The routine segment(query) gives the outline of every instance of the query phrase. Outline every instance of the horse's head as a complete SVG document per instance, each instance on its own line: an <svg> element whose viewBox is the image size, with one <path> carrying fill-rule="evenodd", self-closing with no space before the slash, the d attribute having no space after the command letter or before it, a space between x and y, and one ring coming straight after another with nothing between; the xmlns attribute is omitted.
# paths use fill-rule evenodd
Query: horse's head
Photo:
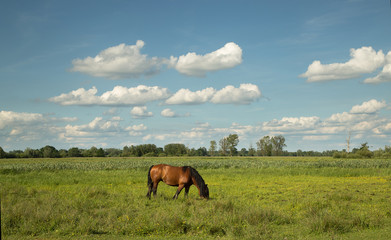
<svg viewBox="0 0 391 240"><path fill-rule="evenodd" d="M202 190L202 196L201 197L208 199L209 199L209 189L207 184L205 184Z"/></svg>

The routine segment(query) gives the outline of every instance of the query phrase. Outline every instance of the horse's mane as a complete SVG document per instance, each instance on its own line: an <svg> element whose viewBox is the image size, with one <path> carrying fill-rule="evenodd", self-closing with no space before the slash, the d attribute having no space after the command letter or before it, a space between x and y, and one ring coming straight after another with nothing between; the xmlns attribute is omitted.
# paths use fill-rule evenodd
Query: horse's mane
<svg viewBox="0 0 391 240"><path fill-rule="evenodd" d="M193 169L195 168L189 166L185 166L184 169L189 168L190 170L191 176L194 177L195 180L201 191L202 196L205 196L206 185L203 179L196 169Z"/></svg>

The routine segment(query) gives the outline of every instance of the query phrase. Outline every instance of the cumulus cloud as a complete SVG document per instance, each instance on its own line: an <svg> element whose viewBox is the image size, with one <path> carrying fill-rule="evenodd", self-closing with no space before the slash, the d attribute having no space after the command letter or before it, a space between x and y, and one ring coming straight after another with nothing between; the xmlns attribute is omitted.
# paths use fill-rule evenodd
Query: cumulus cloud
<svg viewBox="0 0 391 240"><path fill-rule="evenodd" d="M387 53L386 59L386 63L382 70L377 76L370 78L365 79L364 82L365 83L376 84L384 82L390 82L391 80L391 51Z"/></svg>
<svg viewBox="0 0 391 240"><path fill-rule="evenodd" d="M0 129L4 129L7 126L14 125L33 124L37 124L46 120L42 114L34 113L21 113L9 111L0 111Z"/></svg>
<svg viewBox="0 0 391 240"><path fill-rule="evenodd" d="M99 133L117 132L120 130L119 125L120 119L116 118L114 118L111 120L106 120L101 117L97 117L89 123L88 124L78 125L71 125L69 124L65 126L65 135L63 136L70 137L87 137L97 136L101 134Z"/></svg>
<svg viewBox="0 0 391 240"><path fill-rule="evenodd" d="M60 132L59 137L67 142L74 144L82 145L86 143L90 144L93 143L104 140L108 138L116 138L130 136L134 136L134 137L142 135L147 128L144 124L135 125L126 127L121 126L122 118L116 116L109 119L105 119L101 117L97 117L87 124L75 125L67 124L63 129L59 129ZM101 142L98 144L102 144Z"/></svg>
<svg viewBox="0 0 391 240"><path fill-rule="evenodd" d="M146 55L139 52L143 48L144 44L143 40L138 40L135 45L120 44L106 49L102 51L94 57L87 57L83 59L74 59L72 62L73 66L72 71L79 72L98 77L102 77L110 79L117 79L136 78L142 75L152 75L159 72L162 64L168 60L155 57L150 58Z"/></svg>
<svg viewBox="0 0 391 240"><path fill-rule="evenodd" d="M379 111L387 106L385 101L380 101L373 99L366 102L353 106L349 112L338 113L332 114L329 118L323 119L316 116L310 117L283 117L281 120L275 119L271 121L263 122L261 126L262 131L267 132L272 135L276 134L291 135L299 136L303 140L312 141L310 140L317 141L327 140L334 136L340 135L345 136L349 132L353 132L355 136L378 137L382 137L388 133L387 130L391 124L389 119L380 117Z"/></svg>
<svg viewBox="0 0 391 240"><path fill-rule="evenodd" d="M303 140L314 141L321 141L328 140L332 137L328 135L310 135L308 136L303 136L302 140L303 138Z"/></svg>
<svg viewBox="0 0 391 240"><path fill-rule="evenodd" d="M16 112L10 111L0 111L0 136L2 136L0 139L0 145L5 145L5 143L9 143L13 145L20 142L24 142L24 143L32 141L34 144L38 141L44 144L49 144L53 139L58 137L58 133L63 129L57 125L67 122L72 122L76 120L76 118L58 118L51 115L47 115L38 113Z"/></svg>
<svg viewBox="0 0 391 240"><path fill-rule="evenodd" d="M143 132L143 131L147 130L147 127L143 124L138 124L140 125L136 125L130 126L124 129L127 131L128 131L129 135L132 136L141 136Z"/></svg>
<svg viewBox="0 0 391 240"><path fill-rule="evenodd" d="M170 133L155 133L146 135L142 140L147 141L153 139L161 141L168 141L191 142L194 144L198 144L206 139L220 139L230 134L238 134L241 139L247 138L247 135L251 135L254 133L259 133L260 129L260 126L243 125L236 123L232 123L232 125L228 127L224 128L217 128L213 127L208 123L196 123L197 126L185 131L174 131Z"/></svg>
<svg viewBox="0 0 391 240"><path fill-rule="evenodd" d="M212 103L219 104L249 104L254 101L260 98L261 96L261 92L257 86L253 84L241 84L239 88L235 88L234 86L229 85L215 93L211 100Z"/></svg>
<svg viewBox="0 0 391 240"><path fill-rule="evenodd" d="M94 57L87 57L83 59L74 59L72 62L73 66L70 71L82 73L97 77L102 77L114 80L119 79L125 79L138 78L141 76L149 76L158 73L164 65L175 69L179 72L189 76L204 77L207 72L216 71L234 67L242 63L242 49L236 44L232 42L227 43L221 48L213 52L203 55L199 55L193 52L177 57L171 56L170 59L154 57L149 57L145 54L141 54L141 50L145 44L142 40L138 40L135 45L127 45L123 43L116 46L110 47L100 52Z"/></svg>
<svg viewBox="0 0 391 240"><path fill-rule="evenodd" d="M377 101L376 99L372 99L372 100L365 102L364 101L361 105L357 105L353 106L350 112L350 113L357 114L370 114L374 113L387 106L386 102L384 100L382 101Z"/></svg>
<svg viewBox="0 0 391 240"><path fill-rule="evenodd" d="M133 118L137 118L135 119L141 118L145 118L154 116L153 115L153 113L147 111L147 107L145 106L137 106L133 108L130 113L131 113L132 117Z"/></svg>
<svg viewBox="0 0 391 240"><path fill-rule="evenodd" d="M300 77L307 78L307 82L318 82L323 81L336 80L349 79L358 77L363 74L375 72L374 71L385 64L385 56L381 50L377 52L371 47L362 47L357 49L351 49L350 52L351 59L344 63L339 63L323 64L317 60L310 64L307 70L304 74L300 75Z"/></svg>
<svg viewBox="0 0 391 240"><path fill-rule="evenodd" d="M200 90L193 92L188 89L182 89L178 90L175 94L165 101L165 103L170 105L177 104L190 104L188 105L196 104L200 104L208 102L213 96L216 92L216 90L215 89L210 87L202 90Z"/></svg>
<svg viewBox="0 0 391 240"><path fill-rule="evenodd" d="M166 117L172 118L173 117L177 117L178 115L172 110L168 108L166 109L165 109L161 111L161 116Z"/></svg>
<svg viewBox="0 0 391 240"><path fill-rule="evenodd" d="M18 127L27 126L27 127L35 125L42 125L55 123L60 122L69 122L74 121L77 119L75 118L60 118L52 117L48 115L45 115L38 113L14 112L12 111L0 111L0 130L8 127L12 128L13 127Z"/></svg>
<svg viewBox="0 0 391 240"><path fill-rule="evenodd" d="M149 102L159 100L165 99L170 96L170 95L167 89L156 86L151 86L140 85L136 87L128 88L121 86L115 86L112 91L108 91L102 94L101 96L97 95L97 91L96 87L86 90L82 88L50 98L49 101L59 104L64 105L80 105L84 106L93 105L112 106L129 105L143 105Z"/></svg>
<svg viewBox="0 0 391 240"><path fill-rule="evenodd" d="M262 129L265 131L277 132L286 131L308 130L315 129L317 125L318 126L320 122L320 118L316 116L311 116L313 117L284 117L280 120L275 119L271 121L267 122L264 122L263 125Z"/></svg>
<svg viewBox="0 0 391 240"><path fill-rule="evenodd" d="M179 58L171 57L170 62L170 66L175 68L179 72L185 75L192 76L201 77L205 77L207 72L217 71L224 69L232 68L242 63L242 50L237 44L233 42L229 42L219 49L213 52L203 55L199 55L193 52L190 52L185 55L179 56Z"/></svg>
<svg viewBox="0 0 391 240"><path fill-rule="evenodd" d="M262 96L261 92L257 86L253 84L240 84L239 88L229 85L220 90L216 90L213 88L208 88L201 90L193 92L188 89L181 89L164 102L167 104L200 104L204 103L209 102L217 104L249 104L257 100Z"/></svg>

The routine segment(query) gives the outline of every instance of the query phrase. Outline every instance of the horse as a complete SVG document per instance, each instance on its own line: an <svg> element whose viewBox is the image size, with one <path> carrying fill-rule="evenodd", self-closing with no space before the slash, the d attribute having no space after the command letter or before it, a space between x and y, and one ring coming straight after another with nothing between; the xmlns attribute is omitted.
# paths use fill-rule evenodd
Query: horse
<svg viewBox="0 0 391 240"><path fill-rule="evenodd" d="M157 188L160 181L162 181L168 185L173 186L177 186L178 188L172 199L177 199L179 195L183 188L185 188L185 197L187 197L191 185L195 184L194 185L198 188L200 197L203 198L209 199L209 190L203 179L196 169L189 166L178 167L165 164L161 164L157 165L153 165L149 168L148 175L148 190L147 197L151 200L151 191L155 197L157 193Z"/></svg>

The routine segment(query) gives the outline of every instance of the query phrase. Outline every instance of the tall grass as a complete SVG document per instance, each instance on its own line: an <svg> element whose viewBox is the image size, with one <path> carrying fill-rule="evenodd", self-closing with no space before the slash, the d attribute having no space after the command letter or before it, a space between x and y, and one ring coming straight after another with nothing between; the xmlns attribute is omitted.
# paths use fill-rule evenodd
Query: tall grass
<svg viewBox="0 0 391 240"><path fill-rule="evenodd" d="M328 158L190 158L184 159L178 158L75 159L1 160L0 169L3 237L7 239L45 239L56 238L93 239L97 237L109 239L150 238L174 238L277 239L314 239L338 237L343 238L356 237L358 233L365 237L381 236L391 230L391 216L389 190L391 179L391 171L390 160L349 160L345 162ZM149 200L145 197L147 190L147 170L149 166L161 162L177 165L190 165L196 168L209 186L211 197L209 201L201 200L195 187L191 187L189 198L185 199L182 193L176 201L170 200L177 189L160 183L157 198Z"/></svg>

